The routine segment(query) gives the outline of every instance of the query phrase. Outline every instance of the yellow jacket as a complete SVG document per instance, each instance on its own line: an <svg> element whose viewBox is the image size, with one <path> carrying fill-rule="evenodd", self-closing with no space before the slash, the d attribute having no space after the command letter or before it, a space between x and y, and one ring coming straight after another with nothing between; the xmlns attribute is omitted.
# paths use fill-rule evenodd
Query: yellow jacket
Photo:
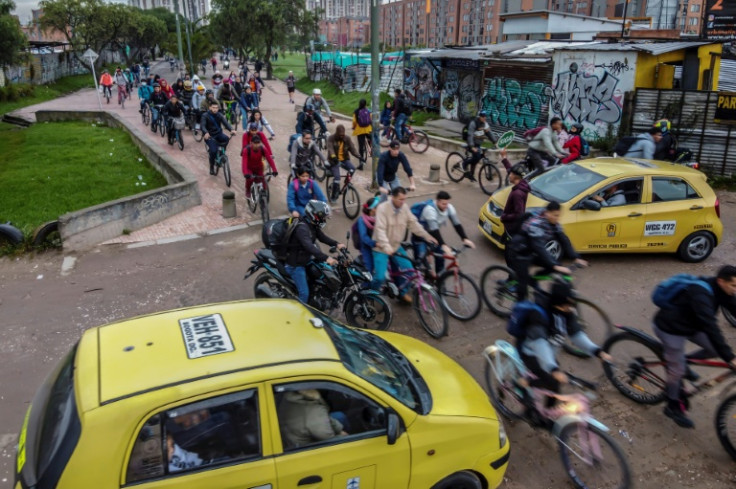
<svg viewBox="0 0 736 489"><path fill-rule="evenodd" d="M352 119L353 136L356 136L364 134L372 134L372 126L362 127L357 124L357 117L354 111Z"/></svg>
<svg viewBox="0 0 736 489"><path fill-rule="evenodd" d="M373 238L376 242L375 250L388 254L392 254L399 248L401 243L404 239L407 229L413 234L424 239L432 239L430 234L425 230L411 211L409 205L405 203L400 209L396 210L389 196L389 200L379 205L376 209L376 219L374 229Z"/></svg>

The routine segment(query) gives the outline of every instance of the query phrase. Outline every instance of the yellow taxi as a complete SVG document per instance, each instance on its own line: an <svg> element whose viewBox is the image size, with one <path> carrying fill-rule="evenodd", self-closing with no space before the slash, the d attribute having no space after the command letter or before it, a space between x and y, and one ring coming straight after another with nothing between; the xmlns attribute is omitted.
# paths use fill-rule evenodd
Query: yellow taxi
<svg viewBox="0 0 736 489"><path fill-rule="evenodd" d="M624 252L673 252L686 262L698 262L706 259L720 242L723 228L720 218L719 200L708 184L704 173L685 166L660 161L617 158L594 158L555 167L529 180L531 190L527 198L527 212L543 209L550 201L558 201L562 207L561 223L574 248L581 253ZM493 194L480 210L479 229L492 242L503 250L504 227L500 219L511 188L507 186ZM554 241L547 244L547 250L558 258L562 251L560 244Z"/></svg>
<svg viewBox="0 0 736 489"><path fill-rule="evenodd" d="M274 489L283 488L386 489L407 488L438 489L499 487L509 460L509 445L503 426L480 386L457 363L420 341L394 333L366 331L347 327L292 300L265 300L215 304L150 315L90 329L50 375L35 396L23 422L17 450L15 488L116 489L123 487L181 489Z"/></svg>

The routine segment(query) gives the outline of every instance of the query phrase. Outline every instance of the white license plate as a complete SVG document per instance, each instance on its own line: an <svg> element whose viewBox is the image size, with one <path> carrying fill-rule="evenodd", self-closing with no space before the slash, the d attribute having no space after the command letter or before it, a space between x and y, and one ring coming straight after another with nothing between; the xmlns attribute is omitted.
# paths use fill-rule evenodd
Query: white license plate
<svg viewBox="0 0 736 489"><path fill-rule="evenodd" d="M235 350L226 327L220 314L209 315L179 320L181 330L187 352L188 358L193 359L211 355L229 352Z"/></svg>
<svg viewBox="0 0 736 489"><path fill-rule="evenodd" d="M488 234L492 234L492 224L489 222L487 221L483 223L483 228Z"/></svg>

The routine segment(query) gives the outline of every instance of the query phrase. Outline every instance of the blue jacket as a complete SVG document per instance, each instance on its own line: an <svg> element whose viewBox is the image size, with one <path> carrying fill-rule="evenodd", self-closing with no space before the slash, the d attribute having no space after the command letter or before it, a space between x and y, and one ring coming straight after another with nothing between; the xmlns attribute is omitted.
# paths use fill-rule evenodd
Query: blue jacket
<svg viewBox="0 0 736 489"><path fill-rule="evenodd" d="M289 212L298 211L300 215L304 215L304 209L307 203L311 200L318 200L323 202L327 202L326 198L319 186L311 178L303 188L300 184L298 180L294 180L288 185L287 198L287 205ZM295 190L295 185L296 184L297 190Z"/></svg>
<svg viewBox="0 0 736 489"><path fill-rule="evenodd" d="M240 102L242 106L246 108L247 110L251 110L259 107L259 103L257 94L251 93L249 94L244 92L243 93L240 98Z"/></svg>
<svg viewBox="0 0 736 489"><path fill-rule="evenodd" d="M362 216L358 218L358 222L357 226L359 233L361 244L362 249L366 247L370 250L376 246L376 242L372 238L366 225L364 220Z"/></svg>
<svg viewBox="0 0 736 489"><path fill-rule="evenodd" d="M390 153L390 151L386 151L380 155L378 163L376 178L379 186L383 186L385 181L391 182L396 178L396 174L400 165L402 166L408 177L412 177L413 173L408 161L403 152L399 152L398 157L393 157Z"/></svg>
<svg viewBox="0 0 736 489"><path fill-rule="evenodd" d="M138 89L138 98L141 100L150 100L151 94L153 93L153 89L154 88L149 85L144 85L146 86L141 85Z"/></svg>
<svg viewBox="0 0 736 489"><path fill-rule="evenodd" d="M380 116L380 124L386 126L390 125L392 117L392 109L388 108L385 108L381 111Z"/></svg>

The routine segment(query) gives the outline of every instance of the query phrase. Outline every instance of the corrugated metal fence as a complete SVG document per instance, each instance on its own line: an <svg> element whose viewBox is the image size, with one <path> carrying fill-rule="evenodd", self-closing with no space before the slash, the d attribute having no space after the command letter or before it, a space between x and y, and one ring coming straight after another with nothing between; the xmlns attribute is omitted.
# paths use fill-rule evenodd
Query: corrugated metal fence
<svg viewBox="0 0 736 489"><path fill-rule="evenodd" d="M633 103L633 133L640 133L646 131L654 121L665 117L671 121L673 133L677 139L678 145L692 151L696 159L708 170L717 175L736 175L736 132L731 125L714 123L714 115L717 102L717 91L697 91L637 89Z"/></svg>

